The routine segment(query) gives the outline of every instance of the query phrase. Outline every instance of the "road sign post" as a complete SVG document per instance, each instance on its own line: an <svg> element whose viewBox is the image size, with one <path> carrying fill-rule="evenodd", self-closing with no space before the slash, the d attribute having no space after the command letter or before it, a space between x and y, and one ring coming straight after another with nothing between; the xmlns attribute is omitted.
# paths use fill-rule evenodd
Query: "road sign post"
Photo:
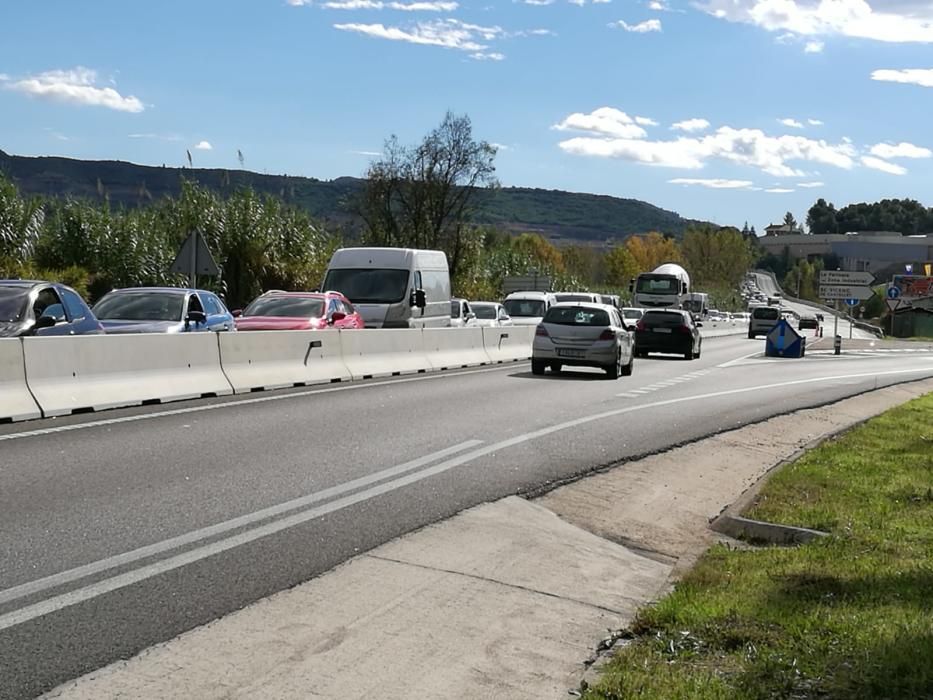
<svg viewBox="0 0 933 700"><path fill-rule="evenodd" d="M894 335L894 327L895 311L901 304L900 293L900 289L892 284L892 285L887 288L885 301L888 307L890 319L890 330L889 332L892 338Z"/></svg>
<svg viewBox="0 0 933 700"><path fill-rule="evenodd" d="M834 311L835 309L834 318L834 354L839 356L841 348L841 338L838 333L839 309L838 298L834 303Z"/></svg>

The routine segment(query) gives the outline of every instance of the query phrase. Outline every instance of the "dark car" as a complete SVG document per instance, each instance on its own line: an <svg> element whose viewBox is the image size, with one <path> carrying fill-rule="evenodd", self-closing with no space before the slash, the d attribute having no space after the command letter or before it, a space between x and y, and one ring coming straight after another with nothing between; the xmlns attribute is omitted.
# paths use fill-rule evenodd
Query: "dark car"
<svg viewBox="0 0 933 700"><path fill-rule="evenodd" d="M210 291L185 288L157 287L117 289L109 292L94 305L93 309L108 334L139 333L172 333L206 331L236 331L234 317L219 298Z"/></svg>
<svg viewBox="0 0 933 700"><path fill-rule="evenodd" d="M660 353L681 354L688 360L700 358L702 341L699 327L703 324L695 322L690 312L678 310L648 310L636 324L635 337L635 357L645 357L650 353Z"/></svg>
<svg viewBox="0 0 933 700"><path fill-rule="evenodd" d="M799 321L798 326L799 330L808 329L819 329L819 322L816 316L802 316Z"/></svg>
<svg viewBox="0 0 933 700"><path fill-rule="evenodd" d="M103 334L102 326L80 295L68 286L50 282L19 280L0 280L0 337L11 337L35 335L48 336Z"/></svg>

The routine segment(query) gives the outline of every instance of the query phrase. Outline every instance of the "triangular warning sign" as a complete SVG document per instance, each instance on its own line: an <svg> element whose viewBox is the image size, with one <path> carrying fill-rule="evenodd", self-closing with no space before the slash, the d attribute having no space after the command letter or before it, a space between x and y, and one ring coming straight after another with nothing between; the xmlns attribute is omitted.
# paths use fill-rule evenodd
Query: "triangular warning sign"
<svg viewBox="0 0 933 700"><path fill-rule="evenodd" d="M206 243L203 235L193 232L185 240L169 270L170 272L189 276L192 268L192 255L194 255L194 269L197 275L212 276L219 276L219 269ZM195 238L197 242L195 249Z"/></svg>

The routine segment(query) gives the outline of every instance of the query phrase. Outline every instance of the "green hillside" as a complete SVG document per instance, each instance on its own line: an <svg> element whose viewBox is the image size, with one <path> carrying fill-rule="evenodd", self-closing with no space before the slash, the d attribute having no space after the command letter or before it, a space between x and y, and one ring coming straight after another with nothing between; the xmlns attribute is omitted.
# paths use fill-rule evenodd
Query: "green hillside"
<svg viewBox="0 0 933 700"><path fill-rule="evenodd" d="M360 229L361 223L352 212L352 202L362 188L363 179L348 177L327 181L295 176L261 174L243 170L199 169L142 166L120 161L87 161L57 157L31 157L13 156L0 151L0 171L12 179L24 195L97 199L105 195L114 206L137 207L166 196L177 196L183 178L195 180L207 188L223 193L246 187L276 196L305 209L313 216L326 222L343 226L351 233ZM539 232L558 243L582 242L598 244L649 231L657 231L679 237L691 222L671 212L637 200L555 190L508 187L481 193L477 215L478 222L500 226L514 232L527 231Z"/></svg>

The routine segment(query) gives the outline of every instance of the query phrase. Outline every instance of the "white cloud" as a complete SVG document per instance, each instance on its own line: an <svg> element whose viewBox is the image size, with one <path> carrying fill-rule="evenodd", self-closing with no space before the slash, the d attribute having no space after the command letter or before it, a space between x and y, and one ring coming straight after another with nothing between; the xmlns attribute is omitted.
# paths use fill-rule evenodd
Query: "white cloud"
<svg viewBox="0 0 933 700"><path fill-rule="evenodd" d="M213 146L206 140L202 140L193 147L197 150L204 150L206 151L213 150Z"/></svg>
<svg viewBox="0 0 933 700"><path fill-rule="evenodd" d="M804 53L819 53L823 52L825 46L824 42L816 40L807 41L804 47Z"/></svg>
<svg viewBox="0 0 933 700"><path fill-rule="evenodd" d="M828 0L805 2L794 0L704 0L699 4L699 8L720 19L756 25L769 31L786 32L808 37L835 35L896 43L933 43L933 5L927 0Z"/></svg>
<svg viewBox="0 0 933 700"><path fill-rule="evenodd" d="M819 188L824 186L824 183L820 181L813 181L811 182L801 182L797 184L798 187L803 188Z"/></svg>
<svg viewBox="0 0 933 700"><path fill-rule="evenodd" d="M128 135L128 138L137 139L142 139L161 140L171 142L180 142L184 140L180 135L174 134L143 133L133 133Z"/></svg>
<svg viewBox="0 0 933 700"><path fill-rule="evenodd" d="M661 21L657 19L649 19L634 25L630 25L622 20L610 24L611 27L616 27L624 29L627 32L639 33L662 32L662 26Z"/></svg>
<svg viewBox="0 0 933 700"><path fill-rule="evenodd" d="M933 157L933 151L927 148L918 146L906 142L902 142L897 144L881 143L873 145L870 149L871 155L884 159L903 158L911 158L916 159Z"/></svg>
<svg viewBox="0 0 933 700"><path fill-rule="evenodd" d="M709 128L710 124L706 119L698 118L694 118L674 123L671 128L675 130L679 130L689 132L701 131Z"/></svg>
<svg viewBox="0 0 933 700"><path fill-rule="evenodd" d="M285 0L288 5L297 7L300 6L309 6L313 4L313 0Z"/></svg>
<svg viewBox="0 0 933 700"><path fill-rule="evenodd" d="M384 2L380 0L332 0L320 4L324 9L347 10L381 10L387 8L392 10L412 12L451 12L459 8L458 2L442 0L433 1L399 2Z"/></svg>
<svg viewBox="0 0 933 700"><path fill-rule="evenodd" d="M388 27L380 23L374 24L365 24L351 23L333 25L338 30L360 33L367 36L422 45L428 45L479 53L485 52L489 47L482 41L488 41L503 35L503 30L499 27L484 27L466 23L453 19L446 19L419 23L406 30L396 27Z"/></svg>
<svg viewBox="0 0 933 700"><path fill-rule="evenodd" d="M112 87L102 87L96 84L98 80L96 71L82 67L69 70L53 70L19 79L6 78L0 80L7 89L23 93L34 97L72 104L103 107L117 111L133 113L144 112L145 106L136 96L124 96Z"/></svg>
<svg viewBox="0 0 933 700"><path fill-rule="evenodd" d="M783 194L787 193L791 193L795 191L794 189L788 188L774 187L776 188L766 188L764 191L768 193Z"/></svg>
<svg viewBox="0 0 933 700"><path fill-rule="evenodd" d="M825 123L822 121L817 119L809 118L807 121L809 125L814 126L821 126Z"/></svg>
<svg viewBox="0 0 933 700"><path fill-rule="evenodd" d="M904 175L907 171L905 167L871 156L862 156L861 161L864 166L890 174L899 175Z"/></svg>
<svg viewBox="0 0 933 700"><path fill-rule="evenodd" d="M881 69L873 71L871 78L876 81L883 81L917 85L924 87L933 87L933 68L928 69L904 69L900 70L886 69Z"/></svg>
<svg viewBox="0 0 933 700"><path fill-rule="evenodd" d="M359 150L350 151L350 154L363 156L370 157L378 157L383 155L383 153L374 151Z"/></svg>
<svg viewBox="0 0 933 700"><path fill-rule="evenodd" d="M496 52L477 52L470 54L470 58L481 61L493 61L495 62L504 60L506 56L502 53Z"/></svg>
<svg viewBox="0 0 933 700"><path fill-rule="evenodd" d="M504 151L511 150L511 147L505 144L498 143L496 142L488 144L499 151Z"/></svg>
<svg viewBox="0 0 933 700"><path fill-rule="evenodd" d="M594 135L628 139L635 139L644 137L647 133L634 119L624 112L611 107L602 107L589 114L573 113L552 128L563 131L572 130L586 132Z"/></svg>
<svg viewBox="0 0 933 700"><path fill-rule="evenodd" d="M800 122L792 118L783 118L778 121L785 126L798 129L803 129L804 125Z"/></svg>
<svg viewBox="0 0 933 700"><path fill-rule="evenodd" d="M699 178L676 178L668 181L671 184L694 185L715 189L748 189L753 185L753 181L742 180L711 178L707 179Z"/></svg>
<svg viewBox="0 0 933 700"><path fill-rule="evenodd" d="M659 126L658 122L650 118L645 117L641 116L637 116L633 119L638 125L647 126Z"/></svg>
<svg viewBox="0 0 933 700"><path fill-rule="evenodd" d="M590 114L574 113L557 125L556 129L584 131L586 135L565 140L559 144L564 151L576 155L615 158L659 166L692 170L702 169L709 160L718 159L755 168L778 177L803 177L805 172L788 164L797 161L825 164L845 169L854 168L856 151L850 143L831 144L799 136L786 135L775 137L756 129L719 128L714 133L701 136L682 136L672 140L646 140L644 131L625 113L612 108L604 107Z"/></svg>

